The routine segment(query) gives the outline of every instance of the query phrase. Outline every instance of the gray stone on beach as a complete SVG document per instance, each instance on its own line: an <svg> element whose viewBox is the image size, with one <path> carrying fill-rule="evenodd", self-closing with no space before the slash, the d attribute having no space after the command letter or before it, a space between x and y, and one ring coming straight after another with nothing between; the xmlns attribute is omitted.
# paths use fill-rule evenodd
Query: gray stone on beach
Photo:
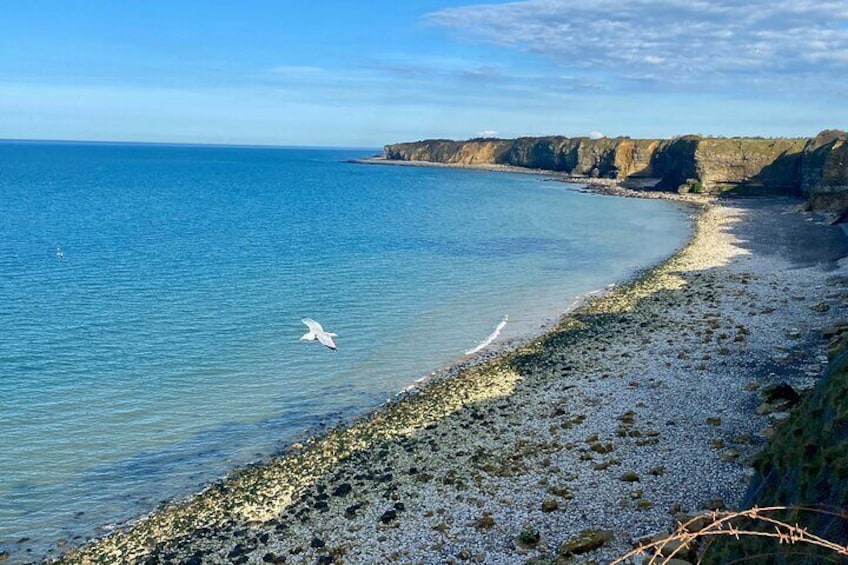
<svg viewBox="0 0 848 565"><path fill-rule="evenodd" d="M661 556L668 558L673 556L686 557L691 548L691 543L684 540L676 536L664 533L659 533L652 537L652 543L659 544L658 549Z"/></svg>
<svg viewBox="0 0 848 565"><path fill-rule="evenodd" d="M824 313L829 311L830 309L830 305L825 302L821 302L809 307L814 311L820 313Z"/></svg>
<svg viewBox="0 0 848 565"><path fill-rule="evenodd" d="M563 542L558 548L557 553L558 557L563 557L583 554L595 550L611 540L613 537L613 532L606 530L598 530L588 529L582 531L575 536Z"/></svg>
<svg viewBox="0 0 848 565"><path fill-rule="evenodd" d="M627 471L619 478L623 481L628 482L637 482L641 480L638 474L632 471Z"/></svg>
<svg viewBox="0 0 848 565"><path fill-rule="evenodd" d="M537 528L530 526L521 530L517 537L517 542L522 546L529 548L533 548L537 546L541 539L541 534Z"/></svg>
<svg viewBox="0 0 848 565"><path fill-rule="evenodd" d="M739 458L740 454L739 450L733 448L729 448L721 453L721 460L725 462L730 462L734 461Z"/></svg>
<svg viewBox="0 0 848 565"><path fill-rule="evenodd" d="M333 496L340 497L346 496L348 494L352 491L352 487L350 483L342 483L333 490Z"/></svg>
<svg viewBox="0 0 848 565"><path fill-rule="evenodd" d="M388 524L395 520L397 516L397 510L391 509L384 512L380 518L380 521L384 524Z"/></svg>
<svg viewBox="0 0 848 565"><path fill-rule="evenodd" d="M830 339L843 333L848 332L848 321L841 321L834 324L826 327L821 330L822 336L826 339Z"/></svg>

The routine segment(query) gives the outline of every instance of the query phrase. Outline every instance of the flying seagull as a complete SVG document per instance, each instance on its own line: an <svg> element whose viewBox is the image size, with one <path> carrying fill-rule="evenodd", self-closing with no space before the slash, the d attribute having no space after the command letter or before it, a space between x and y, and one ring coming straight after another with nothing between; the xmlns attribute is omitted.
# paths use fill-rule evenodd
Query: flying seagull
<svg viewBox="0 0 848 565"><path fill-rule="evenodd" d="M310 330L299 339L302 340L312 341L317 339L321 344L334 351L338 350L332 338L337 336L337 333L327 332L323 329L320 323L310 318L304 318L301 320Z"/></svg>

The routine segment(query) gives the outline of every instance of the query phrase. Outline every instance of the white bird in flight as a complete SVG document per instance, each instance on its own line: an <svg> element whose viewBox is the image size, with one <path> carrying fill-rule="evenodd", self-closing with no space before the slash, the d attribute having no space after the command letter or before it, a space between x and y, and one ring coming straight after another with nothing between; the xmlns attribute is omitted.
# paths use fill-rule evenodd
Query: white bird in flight
<svg viewBox="0 0 848 565"><path fill-rule="evenodd" d="M336 352L337 348L332 338L337 337L337 333L328 332L324 330L320 323L310 318L304 318L301 320L310 330L299 339L302 340L312 341L317 339L321 344Z"/></svg>

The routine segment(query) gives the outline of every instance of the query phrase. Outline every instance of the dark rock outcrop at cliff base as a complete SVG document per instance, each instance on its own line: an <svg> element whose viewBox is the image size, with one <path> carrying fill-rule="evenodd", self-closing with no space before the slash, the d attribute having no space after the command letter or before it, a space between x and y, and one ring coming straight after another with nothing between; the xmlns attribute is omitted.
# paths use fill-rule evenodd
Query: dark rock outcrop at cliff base
<svg viewBox="0 0 848 565"><path fill-rule="evenodd" d="M848 209L848 133L837 130L826 130L812 139L716 138L689 135L666 140L652 139L633 139L625 137L593 139L556 136L513 139L474 139L466 141L431 140L385 145L384 156L388 160L419 161L462 165L504 165L561 172L578 177L627 179L653 179L654 188L667 191L720 193L728 191L781 194L806 197L813 208L830 210L841 214Z"/></svg>

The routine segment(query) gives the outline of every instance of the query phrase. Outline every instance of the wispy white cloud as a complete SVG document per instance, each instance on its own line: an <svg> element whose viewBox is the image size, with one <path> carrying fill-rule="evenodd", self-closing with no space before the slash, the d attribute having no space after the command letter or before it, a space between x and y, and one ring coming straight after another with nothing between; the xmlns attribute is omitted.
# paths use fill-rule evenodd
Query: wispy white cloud
<svg viewBox="0 0 848 565"><path fill-rule="evenodd" d="M516 48L544 55L572 71L604 81L630 80L634 77L657 83L688 87L721 86L750 82L777 84L790 77L837 82L835 72L848 72L848 5L847 1L773 0L629 0L598 0L591 2L572 0L524 0L503 4L480 4L442 10L428 14L424 19L428 25L455 30L463 38Z"/></svg>

